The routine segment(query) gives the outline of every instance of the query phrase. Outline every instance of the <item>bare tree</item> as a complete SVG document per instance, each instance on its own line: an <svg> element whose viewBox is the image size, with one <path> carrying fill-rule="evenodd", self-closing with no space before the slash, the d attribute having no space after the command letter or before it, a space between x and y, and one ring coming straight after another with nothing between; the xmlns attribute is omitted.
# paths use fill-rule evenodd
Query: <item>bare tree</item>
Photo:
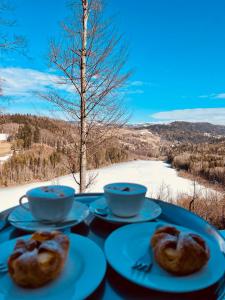
<svg viewBox="0 0 225 300"><path fill-rule="evenodd" d="M11 27L14 27L16 23L13 19L8 17L8 13L13 10L13 8L8 1L4 0L0 0L0 51L24 51L26 44L25 39L23 36L14 34L15 33L9 33Z"/></svg>
<svg viewBox="0 0 225 300"><path fill-rule="evenodd" d="M196 200L198 196L197 189L197 181L195 176L193 179L193 191L191 199L189 205L189 209L190 211L194 211L194 207L195 201Z"/></svg>
<svg viewBox="0 0 225 300"><path fill-rule="evenodd" d="M69 91L65 92L58 92L52 91L42 96L61 110L70 121L74 121L75 125L78 130L79 141L73 144L73 154L79 153L78 161L79 167L79 180L74 177L80 188L80 192L85 191L90 182L88 182L86 173L88 156L92 155L105 139L110 137L116 129L126 121L125 111L122 104L120 95L121 95L120 89L129 77L131 72L123 72L123 68L127 60L127 48L122 41L122 36L119 36L113 26L111 20L105 20L103 15L104 9L101 0L78 0L72 2L70 7L73 15L71 19L63 24L63 35L60 41L51 41L50 48L50 60L51 66L55 67L58 72L59 78L58 84L65 85ZM70 169L74 174L74 162L75 158L69 160Z"/></svg>

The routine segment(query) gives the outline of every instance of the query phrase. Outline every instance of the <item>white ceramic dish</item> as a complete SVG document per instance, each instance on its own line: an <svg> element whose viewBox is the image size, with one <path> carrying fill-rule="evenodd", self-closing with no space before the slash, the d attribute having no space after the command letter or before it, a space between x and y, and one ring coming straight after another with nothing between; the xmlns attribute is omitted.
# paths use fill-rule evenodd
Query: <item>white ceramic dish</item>
<svg viewBox="0 0 225 300"><path fill-rule="evenodd" d="M74 202L72 208L70 212L63 222L57 223L59 225L47 225L40 222L34 222L35 220L30 211L26 210L22 207L19 206L14 209L10 214L8 218L8 220L11 224L11 225L15 227L26 231L47 230L52 230L63 229L74 226L74 225L78 224L84 220L88 215L89 211L88 207L84 204L74 200ZM28 203L23 204L28 207ZM69 222L67 221L74 220L74 222Z"/></svg>
<svg viewBox="0 0 225 300"><path fill-rule="evenodd" d="M106 269L106 263L104 255L102 251L94 242L87 238L76 234L69 234L70 242L70 247L67 261L63 270L59 277L43 287L35 289L27 289L19 287L13 282L8 274L0 274L0 300L38 300L42 299L51 300L65 299L76 300L82 300L89 296L100 284L104 276ZM16 240L17 239L10 240L1 244L0 262L6 261L10 253L12 253ZM23 238L29 238L31 235L22 237Z"/></svg>
<svg viewBox="0 0 225 300"><path fill-rule="evenodd" d="M187 276L176 276L169 273L164 270L154 261L151 271L146 274L142 274L138 271L131 268L135 261L143 255L147 250L149 246L151 237L153 234L158 222L152 223L133 224L121 227L113 232L107 239L105 243L105 251L106 257L111 266L121 275L133 282L144 287L165 292L170 292L177 293L197 291L207 287L217 282L223 275L225 271L225 258L221 252L217 243L206 236L202 236L207 243L210 249L210 258L207 264L199 271ZM183 227L175 226L179 229L188 232L195 232Z"/></svg>
<svg viewBox="0 0 225 300"><path fill-rule="evenodd" d="M142 208L147 190L145 186L139 184L133 183L121 182L116 183L111 183L104 186L104 195L108 206L114 215L121 217L132 217L138 214Z"/></svg>
<svg viewBox="0 0 225 300"><path fill-rule="evenodd" d="M31 189L27 191L25 195L21 196L19 200L19 204L26 210L30 211L34 218L41 220L58 221L63 221L70 211L72 207L74 199L75 190L69 186L57 185L50 185L48 186L42 186ZM23 198L27 198L29 205L29 207L23 205Z"/></svg>
<svg viewBox="0 0 225 300"><path fill-rule="evenodd" d="M155 202L148 198L145 198L145 200L142 208L139 214L133 217L121 217L114 215L108 208L107 211L108 212L107 216L103 216L96 213L96 209L100 209L107 208L107 205L106 200L104 196L102 196L90 204L89 208L91 212L95 214L96 216L97 217L102 219L108 222L117 223L131 223L144 222L148 221L153 220L158 217L161 213L162 211L159 205L155 203Z"/></svg>

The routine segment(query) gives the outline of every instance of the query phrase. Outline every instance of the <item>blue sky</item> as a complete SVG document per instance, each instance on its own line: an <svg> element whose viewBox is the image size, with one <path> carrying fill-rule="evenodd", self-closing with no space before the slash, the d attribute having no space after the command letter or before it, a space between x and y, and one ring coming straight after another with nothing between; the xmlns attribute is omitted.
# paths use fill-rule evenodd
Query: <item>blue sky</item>
<svg viewBox="0 0 225 300"><path fill-rule="evenodd" d="M115 15L115 24L129 44L130 54L127 64L128 68L134 69L134 73L127 84L125 99L133 114L130 122L166 122L176 120L199 121L207 121L218 124L225 124L225 0L145 0L141 1L135 0L108 0L106 15ZM61 0L14 0L15 7L14 16L17 20L18 25L16 30L27 37L31 59L27 59L17 55L3 56L0 63L3 87L8 98L13 100L7 108L9 112L35 113L47 110L47 105L39 101L33 94L34 90L44 90L48 86L57 88L54 82L50 82L54 77L49 68L47 60L48 44L50 38L59 34L59 22L68 15L67 1Z"/></svg>

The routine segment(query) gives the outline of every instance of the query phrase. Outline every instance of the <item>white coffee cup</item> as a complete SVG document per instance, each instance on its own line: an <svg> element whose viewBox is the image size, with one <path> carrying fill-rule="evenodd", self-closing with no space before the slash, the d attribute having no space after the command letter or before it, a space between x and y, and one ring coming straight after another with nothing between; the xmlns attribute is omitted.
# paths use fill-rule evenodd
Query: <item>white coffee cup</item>
<svg viewBox="0 0 225 300"><path fill-rule="evenodd" d="M131 217L137 215L140 211L142 207L144 202L147 189L145 186L139 184L131 183L120 182L118 183L111 183L104 186L104 193L108 207L109 207L112 213L120 217Z"/></svg>
<svg viewBox="0 0 225 300"><path fill-rule="evenodd" d="M19 200L19 203L24 209L29 210L35 219L40 220L46 220L56 222L63 221L66 217L71 209L73 204L75 191L73 188L67 186L57 185L53 185L49 186L44 186L35 188L27 191L25 196L24 194ZM28 198L28 204L29 208L22 203L23 198Z"/></svg>

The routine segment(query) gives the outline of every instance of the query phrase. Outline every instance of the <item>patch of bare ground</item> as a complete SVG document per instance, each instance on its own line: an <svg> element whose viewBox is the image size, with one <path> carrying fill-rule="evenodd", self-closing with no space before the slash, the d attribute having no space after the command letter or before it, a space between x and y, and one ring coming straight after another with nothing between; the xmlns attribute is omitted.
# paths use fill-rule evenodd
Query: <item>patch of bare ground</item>
<svg viewBox="0 0 225 300"><path fill-rule="evenodd" d="M161 139L159 136L152 133L147 130L148 129L137 130L133 128L125 127L127 128L123 128L118 131L118 136L117 136L120 142L123 146L134 158L141 159L145 159L158 160L161 155L160 147L161 145Z"/></svg>
<svg viewBox="0 0 225 300"><path fill-rule="evenodd" d="M9 154L11 151L11 143L3 141L1 141L0 144L0 156L3 156Z"/></svg>

